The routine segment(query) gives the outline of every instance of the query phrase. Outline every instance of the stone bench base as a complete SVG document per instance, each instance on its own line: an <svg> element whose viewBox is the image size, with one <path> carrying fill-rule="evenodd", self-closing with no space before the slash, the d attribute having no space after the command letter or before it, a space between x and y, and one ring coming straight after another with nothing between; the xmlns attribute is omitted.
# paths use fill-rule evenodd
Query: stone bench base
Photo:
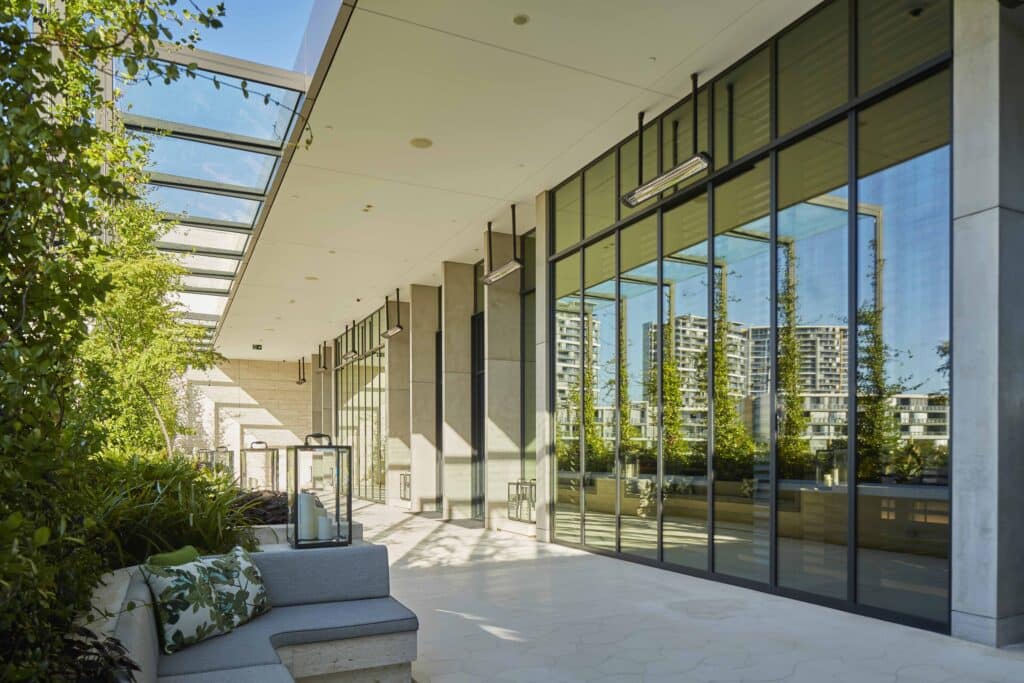
<svg viewBox="0 0 1024 683"><path fill-rule="evenodd" d="M306 683L409 683L411 679L411 663L417 657L417 635L415 631L299 645L282 646L276 649L282 663L296 680Z"/></svg>

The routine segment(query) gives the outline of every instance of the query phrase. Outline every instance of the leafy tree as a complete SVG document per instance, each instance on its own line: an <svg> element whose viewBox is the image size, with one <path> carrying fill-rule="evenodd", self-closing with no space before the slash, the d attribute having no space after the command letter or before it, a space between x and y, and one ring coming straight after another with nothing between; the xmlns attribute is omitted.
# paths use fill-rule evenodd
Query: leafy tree
<svg viewBox="0 0 1024 683"><path fill-rule="evenodd" d="M714 460L717 476L725 480L738 480L752 475L755 443L743 422L730 386L730 364L728 350L731 324L728 315L728 297L726 272L717 268L715 280L714 307L713 313L714 355L712 378L714 397L713 417L714 421Z"/></svg>
<svg viewBox="0 0 1024 683"><path fill-rule="evenodd" d="M199 325L185 323L166 294L179 288L185 270L154 247L160 215L144 202L124 202L110 207L106 222L117 232L110 237L107 249L96 255L92 266L112 284L107 296L89 311L93 329L79 351L82 362L80 393L81 417L100 425L105 436L104 450L122 452L163 452L169 457L173 455L175 438L181 431L177 413L181 400L174 382L188 368L207 368L213 363L213 353L203 347L204 331Z"/></svg>
<svg viewBox="0 0 1024 683"><path fill-rule="evenodd" d="M158 38L187 48L197 41L196 27L219 27L223 6L204 11L176 10L174 0L67 0L59 2L0 0L0 120L0 254L0 382L0 642L5 643L0 675L3 680L56 680L76 678L82 647L68 639L74 617L84 609L105 562L89 544L95 525L90 515L89 458L102 441L102 431L85 420L72 419L79 407L79 352L88 335L89 312L96 308L113 286L111 275L96 267L98 257L108 249L101 238L109 232L112 208L133 198L140 171L121 130L104 124L113 118L113 105L106 99L101 77L106 66L120 61L131 74L143 68L170 82L188 71L155 60ZM188 27L181 39L174 32Z"/></svg>
<svg viewBox="0 0 1024 683"><path fill-rule="evenodd" d="M581 369L582 385L582 413L581 425L583 429L586 466L587 471L609 471L611 454L597 423L597 396L598 390L597 365L592 340L596 333L597 325L592 313L588 310L584 315L584 332L581 341L583 352L583 365Z"/></svg>
<svg viewBox="0 0 1024 683"><path fill-rule="evenodd" d="M780 246L784 255L782 277L778 293L778 326L777 387L781 410L776 442L779 473L782 478L803 478L810 445L806 437L808 423L803 404L803 389L800 377L800 351L797 333L797 319L798 303L796 279L796 255L792 242Z"/></svg>

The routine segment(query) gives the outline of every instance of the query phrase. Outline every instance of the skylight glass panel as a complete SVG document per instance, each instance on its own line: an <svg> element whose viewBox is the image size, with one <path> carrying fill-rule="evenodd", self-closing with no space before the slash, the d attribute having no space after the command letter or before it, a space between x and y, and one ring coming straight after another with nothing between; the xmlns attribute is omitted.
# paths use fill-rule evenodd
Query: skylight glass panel
<svg viewBox="0 0 1024 683"><path fill-rule="evenodd" d="M185 287L208 290L214 290L228 293L231 285L231 280L220 278L216 278L194 275L187 275L182 278L182 283Z"/></svg>
<svg viewBox="0 0 1024 683"><path fill-rule="evenodd" d="M196 313L208 315L220 315L223 311L227 302L227 298L222 296L181 292L170 294L172 300L179 306L190 313Z"/></svg>
<svg viewBox="0 0 1024 683"><path fill-rule="evenodd" d="M188 323L198 325L207 328L212 331L212 328L215 328L218 322L216 319L198 318L187 315L181 317Z"/></svg>
<svg viewBox="0 0 1024 683"><path fill-rule="evenodd" d="M260 201L229 196L162 186L151 186L149 197L163 212L200 219L204 218L252 225L260 206Z"/></svg>
<svg viewBox="0 0 1024 683"><path fill-rule="evenodd" d="M182 77L168 84L159 79L129 81L122 78L124 68L119 68L115 85L123 92L118 104L120 109L128 113L178 124L200 127L234 135L257 139L280 145L286 136L299 100L299 92L256 82L248 82L249 97L245 97L241 87L241 79L197 69L195 78ZM220 87L214 87L215 76Z"/></svg>
<svg viewBox="0 0 1024 683"><path fill-rule="evenodd" d="M148 171L167 174L220 184L246 187L258 192L264 192L273 172L276 160L274 156L162 135L139 133L139 137L150 145Z"/></svg>
<svg viewBox="0 0 1024 683"><path fill-rule="evenodd" d="M198 48L279 68L311 74L321 54L328 34L341 4L341 0L247 0L245 4L229 3L222 27L213 31L204 31ZM307 69L308 61L315 62Z"/></svg>
<svg viewBox="0 0 1024 683"><path fill-rule="evenodd" d="M159 242L174 245L199 249L213 249L229 251L240 253L244 251L248 237L246 234L184 225L175 225L159 238Z"/></svg>
<svg viewBox="0 0 1024 683"><path fill-rule="evenodd" d="M174 254L173 256L182 266L191 270L203 271L233 275L236 270L238 262L233 259L215 257L192 254Z"/></svg>

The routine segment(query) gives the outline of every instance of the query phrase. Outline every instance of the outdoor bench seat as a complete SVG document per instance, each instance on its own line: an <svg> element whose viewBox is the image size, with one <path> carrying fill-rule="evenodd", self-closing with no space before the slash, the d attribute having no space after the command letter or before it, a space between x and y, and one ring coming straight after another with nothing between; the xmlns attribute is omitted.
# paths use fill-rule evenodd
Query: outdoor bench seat
<svg viewBox="0 0 1024 683"><path fill-rule="evenodd" d="M416 658L417 617L390 594L386 547L367 544L347 547L253 553L252 558L262 573L272 610L224 635L211 638L172 654L159 652L156 623L148 588L139 570L132 575L124 601L138 605L135 609L122 611L114 631L141 669L135 679L145 683L199 683L218 681L249 683L288 681L316 676L321 681L332 675L343 681L375 680L410 681L411 661Z"/></svg>

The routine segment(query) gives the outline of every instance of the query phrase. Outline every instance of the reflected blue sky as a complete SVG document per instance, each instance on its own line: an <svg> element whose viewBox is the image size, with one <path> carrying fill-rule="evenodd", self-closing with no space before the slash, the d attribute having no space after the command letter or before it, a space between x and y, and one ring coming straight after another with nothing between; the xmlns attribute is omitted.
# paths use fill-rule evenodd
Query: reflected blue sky
<svg viewBox="0 0 1024 683"><path fill-rule="evenodd" d="M265 191L275 165L276 157L215 145L202 143L165 136L141 133L139 137L150 145L148 170L220 183L243 186L259 192Z"/></svg>

